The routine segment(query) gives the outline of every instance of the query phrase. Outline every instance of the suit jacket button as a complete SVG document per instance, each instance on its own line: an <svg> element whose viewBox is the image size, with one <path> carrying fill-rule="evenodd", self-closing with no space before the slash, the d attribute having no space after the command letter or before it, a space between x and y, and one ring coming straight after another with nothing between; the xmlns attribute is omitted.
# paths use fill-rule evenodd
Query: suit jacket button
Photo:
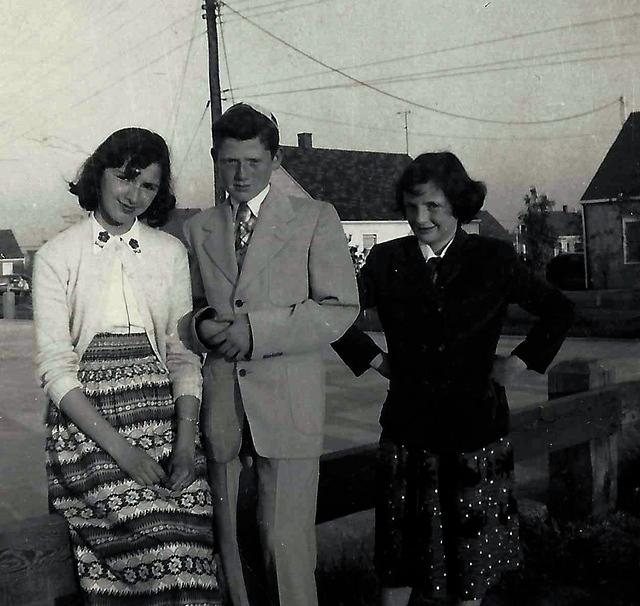
<svg viewBox="0 0 640 606"><path fill-rule="evenodd" d="M238 373L240 377L245 377L247 373L246 369L242 368L244 369L240 369Z"/></svg>
<svg viewBox="0 0 640 606"><path fill-rule="evenodd" d="M242 307L244 303L243 300L239 299L238 298L235 302L235 305L238 307Z"/></svg>

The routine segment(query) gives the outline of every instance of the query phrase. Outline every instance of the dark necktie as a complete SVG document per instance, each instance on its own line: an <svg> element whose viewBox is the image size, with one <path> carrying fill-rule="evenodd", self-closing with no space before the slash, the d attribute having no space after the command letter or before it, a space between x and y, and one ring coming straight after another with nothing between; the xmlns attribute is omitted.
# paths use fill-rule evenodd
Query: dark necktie
<svg viewBox="0 0 640 606"><path fill-rule="evenodd" d="M437 280L438 274L438 269L441 262L442 258L438 256L434 256L429 258L426 264L428 278L431 284L435 285Z"/></svg>
<svg viewBox="0 0 640 606"><path fill-rule="evenodd" d="M256 222L256 218L246 202L240 204L237 212L236 221L235 246L236 257L239 269L243 263Z"/></svg>

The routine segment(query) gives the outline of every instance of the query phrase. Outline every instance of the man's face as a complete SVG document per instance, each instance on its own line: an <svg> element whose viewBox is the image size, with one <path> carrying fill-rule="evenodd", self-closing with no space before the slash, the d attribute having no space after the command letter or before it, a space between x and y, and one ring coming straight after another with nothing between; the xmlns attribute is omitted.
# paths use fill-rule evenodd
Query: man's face
<svg viewBox="0 0 640 606"><path fill-rule="evenodd" d="M231 197L238 202L247 202L253 198L269 184L272 172L280 166L281 154L280 149L272 159L270 152L257 137L252 139L244 140L229 138L223 141L218 151L216 161L223 186Z"/></svg>

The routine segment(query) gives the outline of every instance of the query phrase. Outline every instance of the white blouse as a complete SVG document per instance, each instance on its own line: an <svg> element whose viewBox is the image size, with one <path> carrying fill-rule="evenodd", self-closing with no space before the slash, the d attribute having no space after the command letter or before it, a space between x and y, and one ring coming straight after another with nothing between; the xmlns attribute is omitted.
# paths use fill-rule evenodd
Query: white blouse
<svg viewBox="0 0 640 606"><path fill-rule="evenodd" d="M111 268L108 275L107 286L102 303L101 323L100 331L114 333L145 333L144 324L140 312L131 278L130 264L137 262L136 256L144 254L139 240L140 236L137 219L128 231L120 235L112 235L107 232L92 214L91 222L94 240L94 246L93 251L95 255L104 255L111 258Z"/></svg>

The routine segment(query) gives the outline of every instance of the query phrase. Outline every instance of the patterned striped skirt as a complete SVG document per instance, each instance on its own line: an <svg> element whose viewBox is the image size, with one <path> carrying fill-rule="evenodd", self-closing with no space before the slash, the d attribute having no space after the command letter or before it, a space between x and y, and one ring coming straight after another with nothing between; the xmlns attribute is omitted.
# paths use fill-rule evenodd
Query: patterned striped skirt
<svg viewBox="0 0 640 606"><path fill-rule="evenodd" d="M138 484L121 470L110 456L82 432L50 402L47 418L46 454L50 509L64 516L69 526L79 581L85 602L92 605L155 606L218 605L222 603L218 581L219 569L215 558L212 525L212 500L206 477L206 462L198 443L196 451L196 481L180 491L172 491L159 485L145 486ZM143 450L166 468L174 439L174 407L168 373L156 357L145 334L118 335L103 333L95 336L80 363L79 375L85 394L96 408L129 443Z"/></svg>
<svg viewBox="0 0 640 606"><path fill-rule="evenodd" d="M513 493L513 452L509 439L503 438L476 451L457 454L434 454L423 448L403 445L384 438L380 441L376 513L376 571L384 587L414 586L424 597L443 598L448 595L460 600L481 600L488 588L496 583L503 572L519 567L520 553L517 509Z"/></svg>

